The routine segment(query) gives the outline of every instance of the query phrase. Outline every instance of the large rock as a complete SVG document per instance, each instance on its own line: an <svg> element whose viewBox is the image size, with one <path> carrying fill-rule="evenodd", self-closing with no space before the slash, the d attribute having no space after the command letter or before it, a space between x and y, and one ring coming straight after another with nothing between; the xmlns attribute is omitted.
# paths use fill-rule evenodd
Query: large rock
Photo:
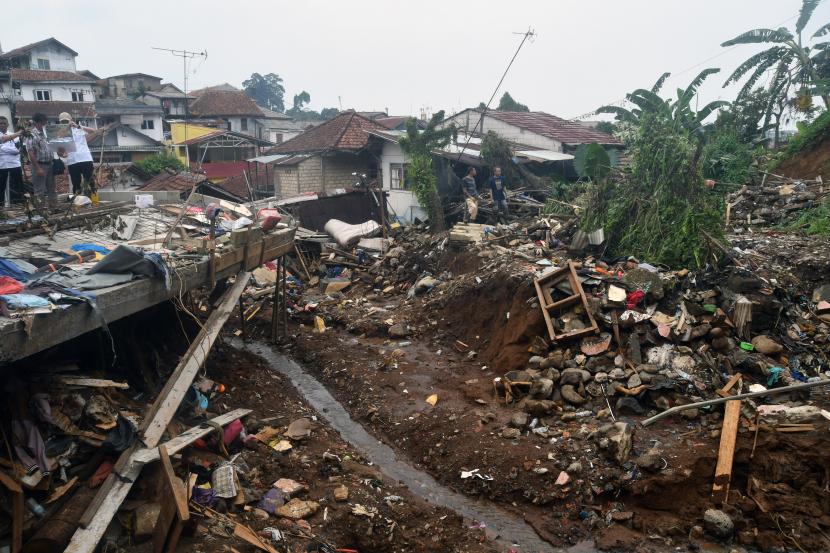
<svg viewBox="0 0 830 553"><path fill-rule="evenodd" d="M556 407L556 403L551 400L544 400L526 399L519 405L523 410L537 417L549 415Z"/></svg>
<svg viewBox="0 0 830 553"><path fill-rule="evenodd" d="M547 399L551 396L554 387L554 383L552 380L545 378L540 378L533 381L531 385L529 393L532 398L539 399Z"/></svg>
<svg viewBox="0 0 830 553"><path fill-rule="evenodd" d="M560 375L559 382L560 385L567 385L578 386L591 380L591 375L589 371L583 369L573 368L563 369Z"/></svg>
<svg viewBox="0 0 830 553"><path fill-rule="evenodd" d="M293 520L305 519L315 513L319 508L319 503L312 501L304 501L295 498L290 501L276 510L277 515Z"/></svg>
<svg viewBox="0 0 830 553"><path fill-rule="evenodd" d="M581 405L586 403L587 399L581 396L572 385L563 385L560 389L560 393L563 399L569 403L575 405Z"/></svg>
<svg viewBox="0 0 830 553"><path fill-rule="evenodd" d="M641 289L650 298L656 300L662 299L664 295L664 290L662 281L658 273L653 273L645 269L635 268L626 272L622 279L631 288Z"/></svg>
<svg viewBox="0 0 830 553"><path fill-rule="evenodd" d="M715 509L707 509L704 514L704 527L709 534L720 539L727 539L731 538L734 531L734 524L730 517L723 511Z"/></svg>
<svg viewBox="0 0 830 553"><path fill-rule="evenodd" d="M409 335L409 331L406 325L402 323L396 323L389 327L388 331L388 335L392 338L404 338Z"/></svg>
<svg viewBox="0 0 830 553"><path fill-rule="evenodd" d="M630 456L632 446L633 432L632 428L626 423L622 422L618 422L602 426L595 436L599 447L606 454L621 464L627 462Z"/></svg>
<svg viewBox="0 0 830 553"><path fill-rule="evenodd" d="M755 350L760 353L767 355L773 355L782 352L784 348L768 336L764 335L760 335L753 338L751 342Z"/></svg>

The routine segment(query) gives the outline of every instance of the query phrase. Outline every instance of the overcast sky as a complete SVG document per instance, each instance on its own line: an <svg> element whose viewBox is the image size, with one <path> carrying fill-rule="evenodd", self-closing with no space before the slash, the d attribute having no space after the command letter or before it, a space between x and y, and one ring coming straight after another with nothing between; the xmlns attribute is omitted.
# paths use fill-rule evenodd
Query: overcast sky
<svg viewBox="0 0 830 553"><path fill-rule="evenodd" d="M517 34L531 28L538 34L523 47L499 94L505 90L531 108L570 118L622 99L627 91L650 86L664 70L674 72L664 92L686 85L702 68L713 66L723 69L705 86L701 100L732 99L734 90L720 88L728 74L759 47L741 46L728 51L719 44L752 27L793 26L802 0L511 0L327 1L307 0L287 2L155 0L138 2L79 0L32 3L3 1L2 18L6 22L0 35L4 51L52 36L78 51L78 69L89 69L101 77L128 72L147 72L182 86L182 60L151 46L209 52L207 60L193 60L189 76L189 89L226 82L237 86L253 72L279 74L284 80L287 108L294 94L304 89L311 94L311 108L341 107L417 115L421 109L456 111L488 99L522 37ZM818 7L807 33L830 20L830 0Z"/></svg>

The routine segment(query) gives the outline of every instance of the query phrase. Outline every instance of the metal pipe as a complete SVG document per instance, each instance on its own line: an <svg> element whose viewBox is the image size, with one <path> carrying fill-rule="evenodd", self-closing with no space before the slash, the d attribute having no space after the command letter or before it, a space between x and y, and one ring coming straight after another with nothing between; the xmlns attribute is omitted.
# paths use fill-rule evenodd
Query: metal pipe
<svg viewBox="0 0 830 553"><path fill-rule="evenodd" d="M825 379L812 382L803 383L784 387L771 389L758 392L754 392L719 398L673 407L663 412L642 421L641 426L647 426L671 414L698 407L703 407L720 404L733 400L739 400L763 396L772 395L826 385L830 385L830 379Z"/></svg>

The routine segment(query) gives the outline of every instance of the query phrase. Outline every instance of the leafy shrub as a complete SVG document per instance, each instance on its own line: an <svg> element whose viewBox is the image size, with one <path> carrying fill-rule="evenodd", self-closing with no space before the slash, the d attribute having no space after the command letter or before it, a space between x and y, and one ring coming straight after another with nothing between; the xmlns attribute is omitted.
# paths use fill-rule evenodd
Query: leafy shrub
<svg viewBox="0 0 830 553"><path fill-rule="evenodd" d="M659 114L645 114L640 121L630 151L632 161L629 173L623 179L598 185L591 190L582 224L583 230L590 231L603 227L608 242L607 253L613 256L633 255L645 261L664 264L675 267L698 266L704 265L707 246L702 230L717 238L723 235L720 226L721 218L714 195L707 192L695 163L696 145L687 132Z"/></svg>
<svg viewBox="0 0 830 553"><path fill-rule="evenodd" d="M169 168L181 171L187 168L175 155L168 153L159 153L140 160L134 163L138 168L152 175L156 175Z"/></svg>
<svg viewBox="0 0 830 553"><path fill-rule="evenodd" d="M702 173L705 178L732 184L744 185L749 181L752 173L753 161L753 153L750 146L742 142L737 133L733 131L720 132L713 136L703 149L701 168Z"/></svg>
<svg viewBox="0 0 830 553"><path fill-rule="evenodd" d="M821 204L803 211L801 215L794 221L784 227L785 230L805 232L805 234L812 235L830 236L830 203L826 201Z"/></svg>
<svg viewBox="0 0 830 553"><path fill-rule="evenodd" d="M809 151L817 146L825 139L830 137L830 111L825 111L812 122L801 128L797 134L789 140L787 145L771 163L770 169L773 169L782 162L794 156L799 153Z"/></svg>

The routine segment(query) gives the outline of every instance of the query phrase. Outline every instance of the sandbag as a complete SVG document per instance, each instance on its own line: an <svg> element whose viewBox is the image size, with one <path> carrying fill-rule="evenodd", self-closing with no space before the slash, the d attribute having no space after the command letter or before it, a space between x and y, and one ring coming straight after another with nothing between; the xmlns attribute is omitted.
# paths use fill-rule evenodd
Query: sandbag
<svg viewBox="0 0 830 553"><path fill-rule="evenodd" d="M377 235L381 229L380 225L374 221L370 220L361 224L349 224L336 219L331 219L325 224L324 228L325 232L332 236L341 247L350 249L356 245L360 239Z"/></svg>

